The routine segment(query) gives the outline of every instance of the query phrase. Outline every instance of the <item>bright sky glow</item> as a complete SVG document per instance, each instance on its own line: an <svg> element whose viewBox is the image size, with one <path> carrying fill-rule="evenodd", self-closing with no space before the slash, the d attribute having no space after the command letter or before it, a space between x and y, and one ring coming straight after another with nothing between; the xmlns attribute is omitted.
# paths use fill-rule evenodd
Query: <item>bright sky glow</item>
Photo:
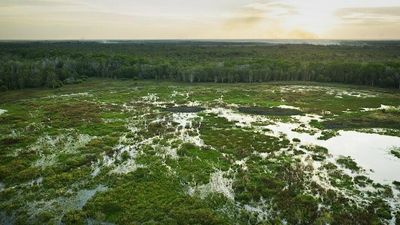
<svg viewBox="0 0 400 225"><path fill-rule="evenodd" d="M345 39L400 39L400 2L396 0L337 0L333 1L319 0L206 0L199 1L187 0L148 0L144 1L134 0L0 0L0 39L218 39L222 38L237 39L273 39L277 38L288 39L296 38Z"/></svg>

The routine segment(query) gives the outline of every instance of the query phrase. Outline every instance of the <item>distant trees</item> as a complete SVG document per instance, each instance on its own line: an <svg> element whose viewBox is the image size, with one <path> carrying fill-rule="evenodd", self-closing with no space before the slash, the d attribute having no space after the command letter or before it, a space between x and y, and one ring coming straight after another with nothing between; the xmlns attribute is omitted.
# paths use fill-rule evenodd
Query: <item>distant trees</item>
<svg viewBox="0 0 400 225"><path fill-rule="evenodd" d="M400 88L400 49L395 46L399 51L395 52L390 48L377 47L365 48L351 48L348 52L347 48L312 46L260 46L256 48L252 46L216 46L208 48L194 44L188 46L172 45L153 46L133 44L120 46L116 45L109 47L89 43L65 47L66 43L56 43L50 46L43 46L39 43L19 44L4 44L0 45L0 90L40 87L58 88L64 84L78 83L88 77L170 80L184 82L207 82L224 83L247 82L247 83L277 81L303 81L334 82L392 88Z"/></svg>

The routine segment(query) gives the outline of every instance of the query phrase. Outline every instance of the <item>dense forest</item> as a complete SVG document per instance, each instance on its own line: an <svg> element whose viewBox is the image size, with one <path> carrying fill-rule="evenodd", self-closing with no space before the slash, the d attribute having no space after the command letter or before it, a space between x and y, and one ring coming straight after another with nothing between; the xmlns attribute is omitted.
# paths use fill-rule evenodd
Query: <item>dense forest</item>
<svg viewBox="0 0 400 225"><path fill-rule="evenodd" d="M400 88L400 42L384 42L344 43L340 45L275 44L251 42L172 41L124 41L120 42L68 41L64 42L0 42L0 90L4 90L41 87L57 88L63 85L81 82L89 77L169 80L187 82L218 82L229 83L240 82L303 81L332 82L392 88Z"/></svg>

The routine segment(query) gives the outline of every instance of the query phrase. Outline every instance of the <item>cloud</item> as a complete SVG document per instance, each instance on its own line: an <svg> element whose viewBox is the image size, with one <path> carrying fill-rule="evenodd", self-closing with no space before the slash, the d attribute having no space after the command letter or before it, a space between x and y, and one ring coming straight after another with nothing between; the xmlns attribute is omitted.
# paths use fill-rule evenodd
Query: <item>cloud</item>
<svg viewBox="0 0 400 225"><path fill-rule="evenodd" d="M307 30L300 26L294 25L288 25L287 21L291 21L299 15L299 12L297 8L282 1L278 0L257 0L249 4L243 6L234 12L224 23L224 27L231 36L243 38L268 38L275 39L273 38L296 39L315 39L319 37L316 34Z"/></svg>
<svg viewBox="0 0 400 225"><path fill-rule="evenodd" d="M242 6L239 10L235 11L232 16L228 18L225 25L229 28L238 28L249 27L254 26L266 20L271 21L277 20L283 17L293 15L297 13L294 7L283 3L278 1L264 0L265 1L259 0L258 1Z"/></svg>
<svg viewBox="0 0 400 225"><path fill-rule="evenodd" d="M63 0L1 0L0 5L0 7L28 7L26 6L35 7L39 7L58 6L66 6L81 5L84 3L80 2Z"/></svg>
<svg viewBox="0 0 400 225"><path fill-rule="evenodd" d="M398 39L400 36L400 7L364 7L342 8L337 10L335 14L338 19L338 23L330 31L327 35L332 38L345 39L363 38L364 39Z"/></svg>
<svg viewBox="0 0 400 225"><path fill-rule="evenodd" d="M368 25L388 23L400 23L400 7L360 7L358 8L344 8L340 9L336 12L336 16L340 18L344 23L359 24L368 24Z"/></svg>
<svg viewBox="0 0 400 225"><path fill-rule="evenodd" d="M265 16L263 11L251 8L244 8L237 12L231 17L226 20L225 25L228 28L234 29L237 28L248 27L253 26L259 23L263 20L264 20Z"/></svg>
<svg viewBox="0 0 400 225"><path fill-rule="evenodd" d="M294 15L297 14L297 10L294 6L278 1L268 0L261 1L263 0L260 0L253 3L246 5L247 8L250 8L262 11L266 13L267 15L277 17Z"/></svg>
<svg viewBox="0 0 400 225"><path fill-rule="evenodd" d="M358 8L343 8L338 10L337 13L338 16L347 16L350 14L361 14L371 16L383 15L386 16L394 16L399 17L400 15L400 7L360 7Z"/></svg>
<svg viewBox="0 0 400 225"><path fill-rule="evenodd" d="M218 1L208 0L199 1L191 0L171 0L167 1L159 0L66 0L0 0L0 38L61 38L66 37L105 38L109 37L144 38L282 38L303 38L307 39L318 38L400 38L400 5L397 0L382 0L378 2L373 0L340 0L336 1L306 0L225 0Z"/></svg>

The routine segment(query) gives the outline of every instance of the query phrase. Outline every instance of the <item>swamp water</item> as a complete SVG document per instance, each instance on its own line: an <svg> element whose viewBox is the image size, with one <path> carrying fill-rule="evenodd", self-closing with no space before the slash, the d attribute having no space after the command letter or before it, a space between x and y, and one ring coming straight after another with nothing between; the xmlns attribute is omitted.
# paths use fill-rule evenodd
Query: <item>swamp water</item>
<svg viewBox="0 0 400 225"><path fill-rule="evenodd" d="M337 135L327 140L319 140L322 131L315 128L310 127L309 123L313 120L321 120L319 115L298 115L290 117L298 122L281 122L269 121L271 124L264 127L270 130L265 134L277 136L284 135L290 140L298 139L302 145L316 145L324 147L328 149L329 154L336 158L343 156L350 157L369 174L370 178L377 182L384 184L390 184L394 181L400 181L400 160L390 153L390 149L396 147L400 147L400 137L366 133L355 131L338 131ZM235 121L239 127L245 125L252 127L251 123L264 122L269 120L267 116L242 114L230 109L217 108L208 111L212 113L217 113L218 116L225 118L229 121ZM295 130L300 128L308 130L313 132L300 132Z"/></svg>

